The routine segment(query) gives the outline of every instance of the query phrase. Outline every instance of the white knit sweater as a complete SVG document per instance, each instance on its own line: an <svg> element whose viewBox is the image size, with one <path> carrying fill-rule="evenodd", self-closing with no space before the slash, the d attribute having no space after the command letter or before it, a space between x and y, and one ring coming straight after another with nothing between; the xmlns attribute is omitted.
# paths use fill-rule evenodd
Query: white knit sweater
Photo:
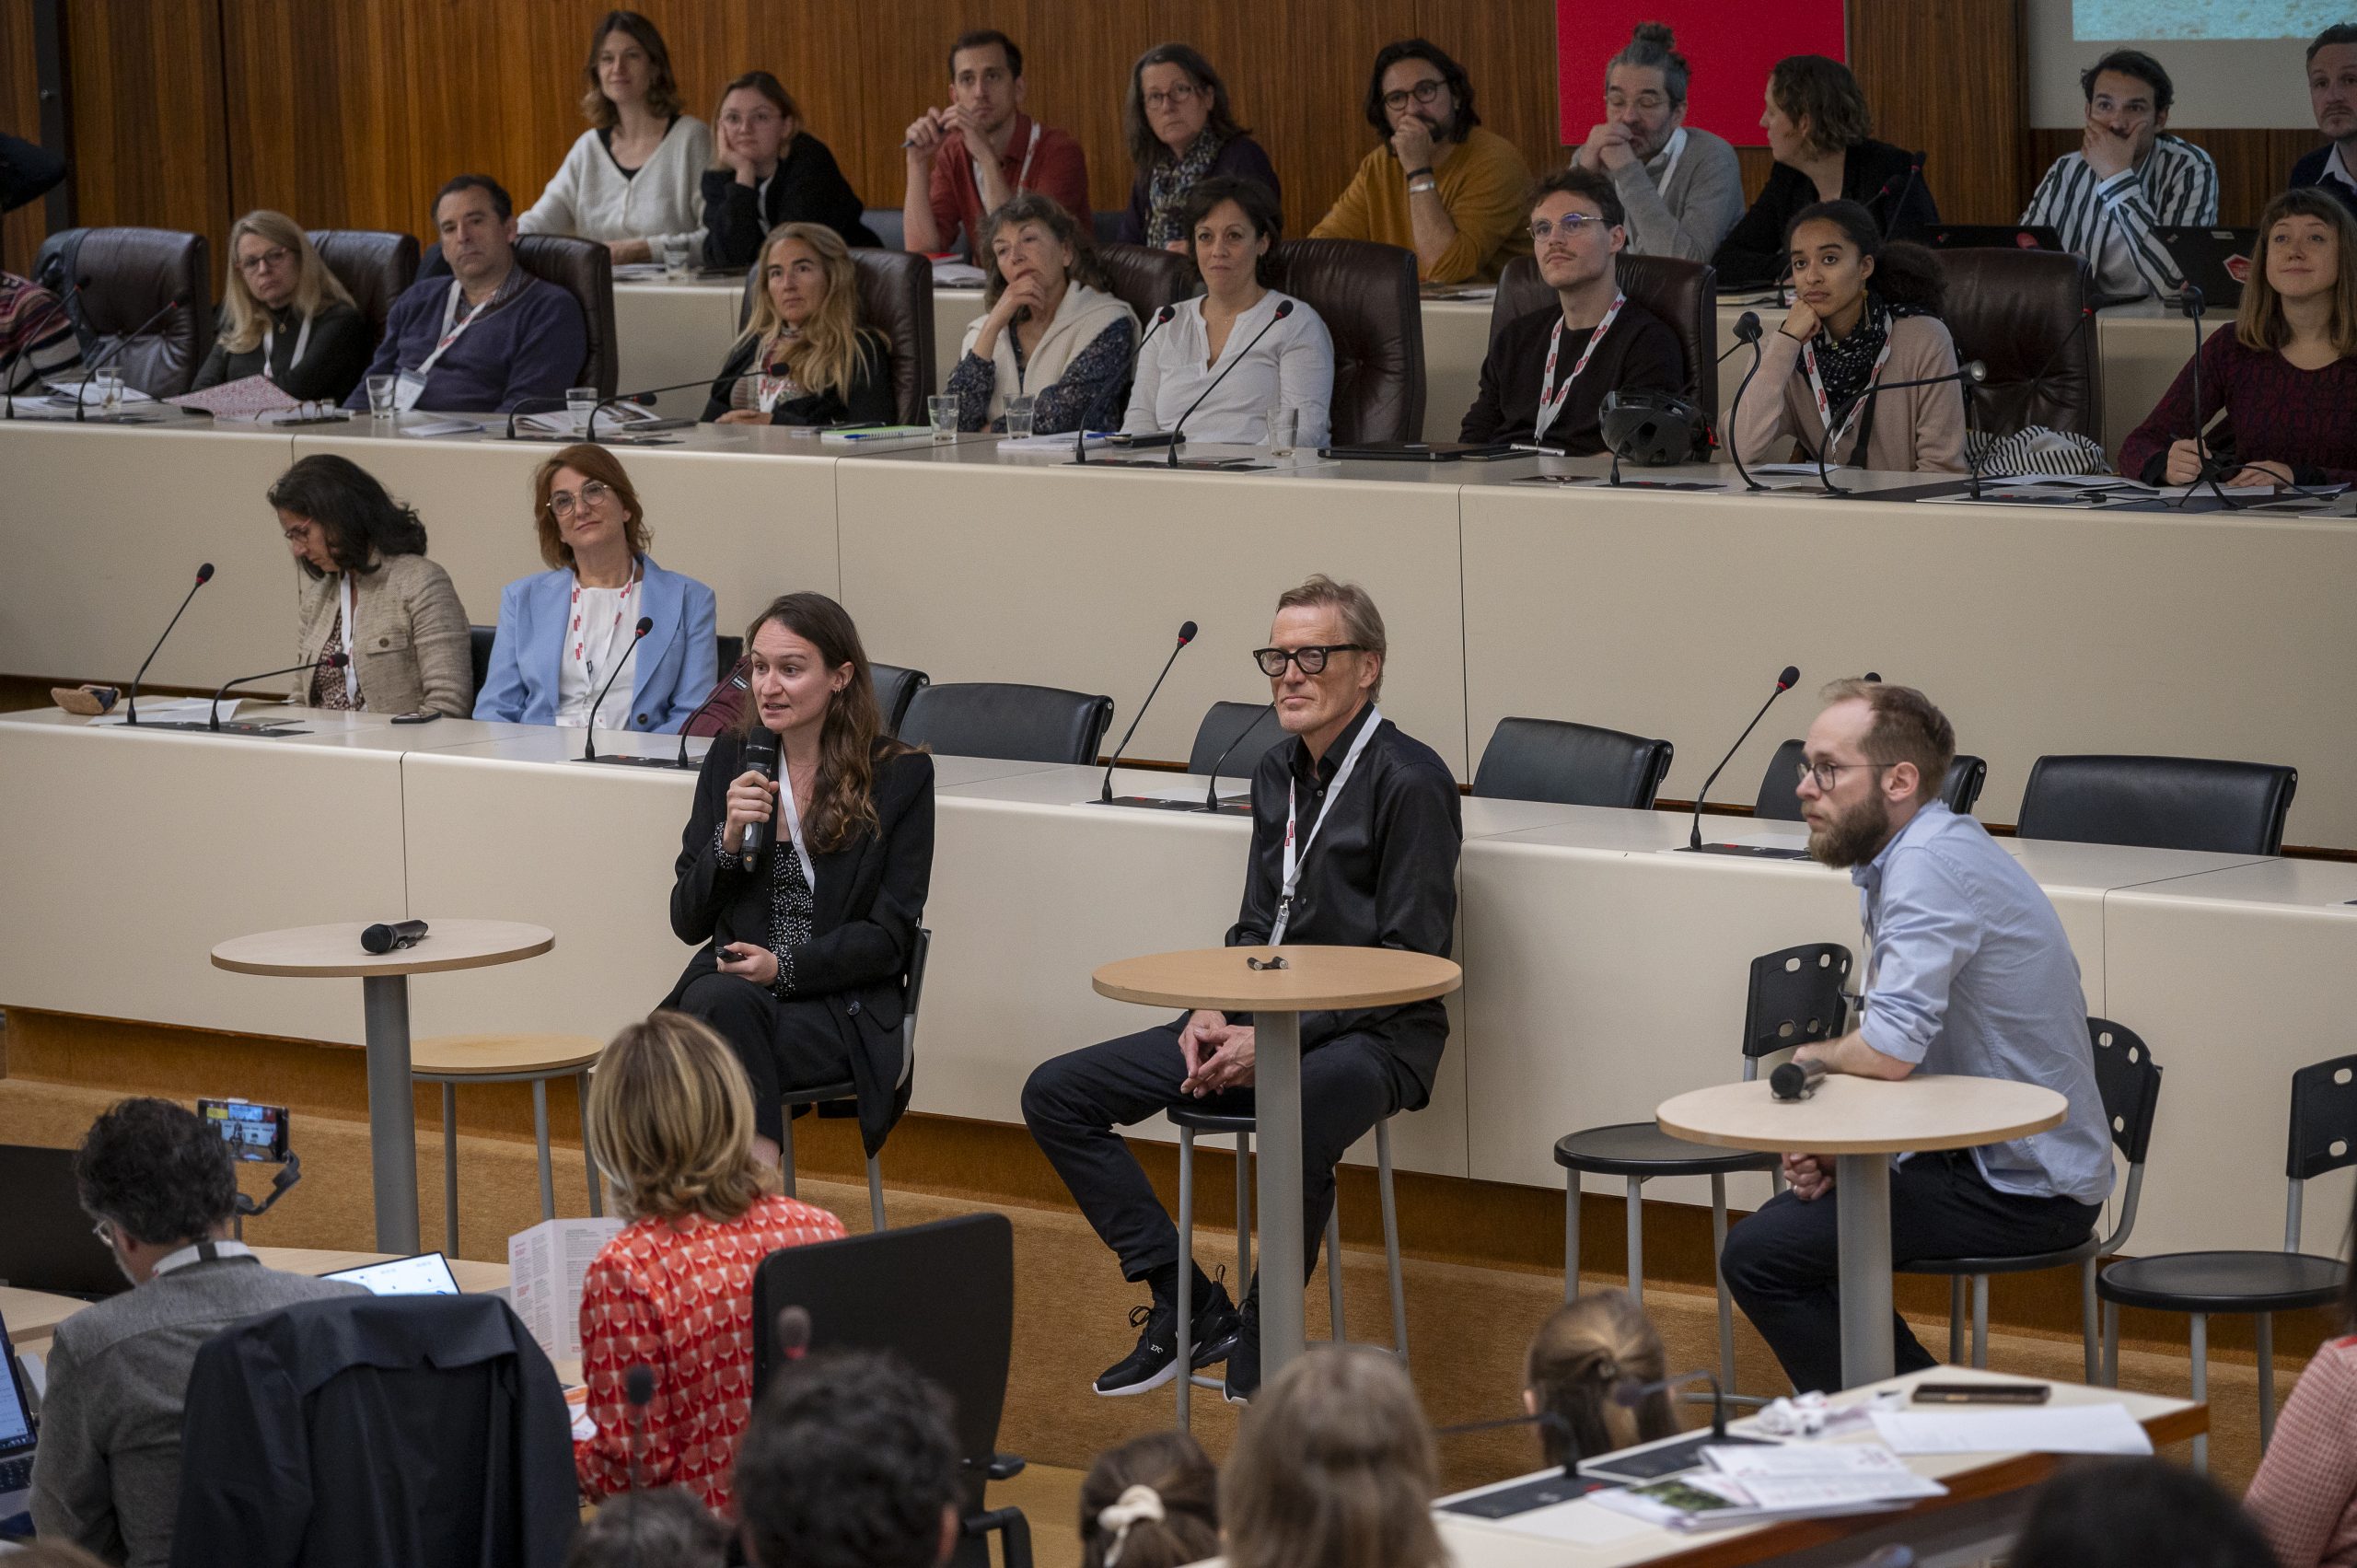
<svg viewBox="0 0 2357 1568"><path fill-rule="evenodd" d="M659 261L665 238L687 239L692 255L701 253L704 234L702 219L701 176L712 162L713 145L709 129L702 121L684 115L676 120L654 153L633 177L624 176L594 129L581 134L537 202L518 218L518 232L569 235L601 242L644 238Z"/></svg>

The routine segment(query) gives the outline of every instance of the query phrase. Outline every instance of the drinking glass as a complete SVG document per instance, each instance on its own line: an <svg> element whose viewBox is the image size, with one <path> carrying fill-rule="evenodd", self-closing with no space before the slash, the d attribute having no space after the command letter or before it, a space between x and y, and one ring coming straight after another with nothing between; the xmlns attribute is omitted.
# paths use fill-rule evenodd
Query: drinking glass
<svg viewBox="0 0 2357 1568"><path fill-rule="evenodd" d="M661 244L662 259L667 278L676 281L686 278L690 270L691 246L685 238L666 238Z"/></svg>
<svg viewBox="0 0 2357 1568"><path fill-rule="evenodd" d="M576 429L586 430L589 419L599 401L599 390L596 386L569 388L565 394L567 412Z"/></svg>
<svg viewBox="0 0 2357 1568"><path fill-rule="evenodd" d="M1270 408L1266 416L1267 443L1273 457L1285 458L1293 455L1297 442L1300 412L1297 406L1281 405Z"/></svg>
<svg viewBox="0 0 2357 1568"><path fill-rule="evenodd" d="M1005 434L1009 438L1017 439L1028 438L1033 435L1036 412L1036 397L1021 396L1008 400L1005 405Z"/></svg>
<svg viewBox="0 0 2357 1568"><path fill-rule="evenodd" d="M371 416L378 420L390 420L397 413L398 376L390 374L377 374L366 377L366 388Z"/></svg>
<svg viewBox="0 0 2357 1568"><path fill-rule="evenodd" d="M94 385L99 411L108 413L119 412L122 409L123 380L119 369L108 368L95 373Z"/></svg>
<svg viewBox="0 0 2357 1568"><path fill-rule="evenodd" d="M958 399L950 395L934 395L927 398L927 408L932 440L936 444L953 442L958 435Z"/></svg>

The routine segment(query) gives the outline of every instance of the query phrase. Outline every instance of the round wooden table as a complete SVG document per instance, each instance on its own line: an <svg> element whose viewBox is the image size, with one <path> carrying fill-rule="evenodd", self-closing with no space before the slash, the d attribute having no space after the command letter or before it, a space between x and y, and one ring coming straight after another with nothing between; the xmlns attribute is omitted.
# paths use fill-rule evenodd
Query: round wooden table
<svg viewBox="0 0 2357 1568"><path fill-rule="evenodd" d="M553 933L542 926L514 922L434 919L426 937L414 947L373 956L360 946L366 923L353 922L287 929L235 938L215 947L210 957L215 966L234 972L300 978L359 978L363 983L373 1190L378 1250L405 1257L420 1249L407 981L410 975L488 967L538 956L553 948Z"/></svg>
<svg viewBox="0 0 2357 1568"><path fill-rule="evenodd" d="M1091 977L1095 991L1112 999L1156 1006L1251 1012L1256 1031L1254 1077L1260 1226L1261 1371L1265 1380L1300 1354L1304 1345L1305 1234L1303 1225L1299 1014L1306 1011L1387 1007L1440 996L1459 988L1463 973L1455 962L1430 955L1391 948L1287 945L1282 948L1228 947L1177 952L1121 960L1102 966ZM1252 968L1281 958L1284 968Z"/></svg>
<svg viewBox="0 0 2357 1568"><path fill-rule="evenodd" d="M1829 1074L1807 1099L1776 1101L1767 1079L1722 1085L1675 1097L1657 1107L1657 1121L1665 1132L1691 1141L1759 1152L1835 1155L1842 1385L1852 1388L1894 1376L1889 1155L1972 1147L2026 1136L2060 1125L2067 1112L2067 1100L2056 1091L2014 1081L1918 1073L1898 1082Z"/></svg>

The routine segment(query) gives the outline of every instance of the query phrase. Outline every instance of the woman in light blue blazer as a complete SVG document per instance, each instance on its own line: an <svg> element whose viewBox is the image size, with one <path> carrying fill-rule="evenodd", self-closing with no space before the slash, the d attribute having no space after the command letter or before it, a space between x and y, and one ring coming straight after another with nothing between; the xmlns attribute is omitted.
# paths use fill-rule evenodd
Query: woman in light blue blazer
<svg viewBox="0 0 2357 1568"><path fill-rule="evenodd" d="M475 719L563 726L676 733L709 694L716 681L715 598L710 587L658 567L646 552L649 537L640 502L620 461L603 447L583 444L565 447L540 467L534 477L535 518L543 557L553 569L509 583L504 590L491 662L472 713ZM633 635L641 620L652 622L643 639ZM591 712L610 679L610 694Z"/></svg>

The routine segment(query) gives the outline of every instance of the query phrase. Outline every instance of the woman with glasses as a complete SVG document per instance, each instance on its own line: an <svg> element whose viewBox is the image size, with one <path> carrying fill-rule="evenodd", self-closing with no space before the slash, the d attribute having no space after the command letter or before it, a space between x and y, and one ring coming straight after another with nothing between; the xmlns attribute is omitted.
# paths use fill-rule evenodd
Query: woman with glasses
<svg viewBox="0 0 2357 1568"><path fill-rule="evenodd" d="M217 336L192 385L198 391L258 375L297 400L341 402L359 384L376 346L371 328L302 228L284 214L260 209L238 219L228 236L229 261Z"/></svg>
<svg viewBox="0 0 2357 1568"><path fill-rule="evenodd" d="M1236 124L1225 83L1202 54L1182 43L1164 43L1147 51L1135 62L1124 110L1124 133L1134 168L1132 197L1114 238L1123 242L1172 250L1189 250L1184 204L1190 191L1204 178L1228 176L1260 181L1274 199L1282 196L1274 167L1249 131Z"/></svg>
<svg viewBox="0 0 2357 1568"><path fill-rule="evenodd" d="M851 248L877 248L881 241L863 222L864 207L826 144L805 131L797 103L772 73L757 69L733 79L724 89L715 118L715 163L702 177L706 264L721 269L753 265L764 238L786 223L824 225Z"/></svg>
<svg viewBox="0 0 2357 1568"><path fill-rule="evenodd" d="M472 688L468 618L446 571L425 556L427 535L414 510L396 503L375 477L343 456L316 454L299 459L272 486L266 496L298 570L298 659L308 667L287 699L299 705L392 714L462 714L468 712ZM338 652L345 656L341 668L324 662Z"/></svg>
<svg viewBox="0 0 2357 1568"><path fill-rule="evenodd" d="M577 727L676 733L709 694L716 680L715 600L711 587L658 567L647 553L650 536L636 492L618 459L603 446L578 444L563 447L540 466L533 478L534 516L541 554L552 569L505 586L490 664L472 715L477 719Z"/></svg>

